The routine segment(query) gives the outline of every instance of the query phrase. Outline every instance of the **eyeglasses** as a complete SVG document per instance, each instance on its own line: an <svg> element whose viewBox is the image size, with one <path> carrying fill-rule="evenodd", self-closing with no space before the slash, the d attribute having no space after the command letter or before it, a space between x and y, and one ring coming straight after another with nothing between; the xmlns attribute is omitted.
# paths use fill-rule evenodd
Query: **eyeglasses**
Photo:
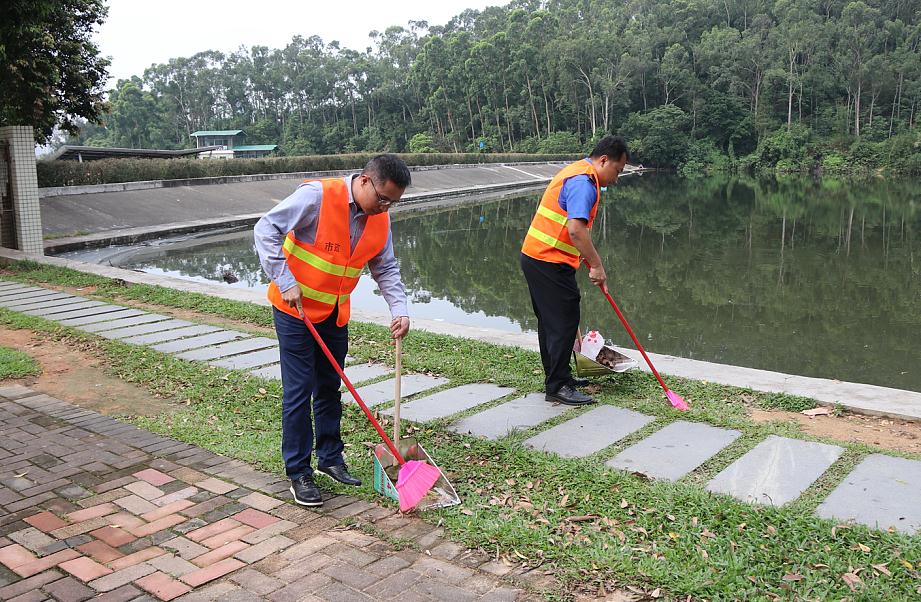
<svg viewBox="0 0 921 602"><path fill-rule="evenodd" d="M372 178L368 176L368 181L370 182L375 194L377 198L377 202L381 207L388 208L397 201L385 198L381 196L377 190Z"/></svg>

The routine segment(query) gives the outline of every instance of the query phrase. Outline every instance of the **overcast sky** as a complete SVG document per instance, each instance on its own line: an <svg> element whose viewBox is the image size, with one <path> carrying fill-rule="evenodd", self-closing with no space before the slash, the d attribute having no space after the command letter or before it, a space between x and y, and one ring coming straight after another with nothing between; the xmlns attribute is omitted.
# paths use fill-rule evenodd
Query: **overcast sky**
<svg viewBox="0 0 921 602"><path fill-rule="evenodd" d="M144 69L155 63L163 63L174 57L189 56L204 50L232 51L241 46L263 45L272 48L282 48L296 35L318 35L326 42L338 40L341 46L361 51L370 45L369 31L382 31L393 25L405 26L409 20L423 20L433 25L442 25L468 7L479 10L491 5L504 5L504 1L464 0L352 0L348 2L299 0L226 1L202 0L160 0L156 2L132 0L107 0L108 17L97 33L101 54L111 58L109 87L114 86L117 80L143 74Z"/></svg>

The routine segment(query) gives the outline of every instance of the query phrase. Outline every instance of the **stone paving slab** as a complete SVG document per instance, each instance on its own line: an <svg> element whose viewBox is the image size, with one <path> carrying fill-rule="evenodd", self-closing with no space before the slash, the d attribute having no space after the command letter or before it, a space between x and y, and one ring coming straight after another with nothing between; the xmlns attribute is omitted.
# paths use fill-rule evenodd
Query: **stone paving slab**
<svg viewBox="0 0 921 602"><path fill-rule="evenodd" d="M417 422L423 422L449 416L472 408L513 393L514 389L490 384L474 383L451 388L431 395L419 398L405 404L401 404L401 419ZM394 409L386 409L381 414L392 415Z"/></svg>
<svg viewBox="0 0 921 602"><path fill-rule="evenodd" d="M356 389L365 404L371 407L394 400L394 391L395 379L392 378L384 381L364 386ZM418 374L410 374L402 376L401 383L401 398L408 397L417 393L449 383L449 379ZM345 403L354 403L351 393L344 393L341 400Z"/></svg>
<svg viewBox="0 0 921 602"><path fill-rule="evenodd" d="M826 471L845 450L838 446L771 435L714 477L706 487L708 491L730 495L744 501L768 505L781 506L795 499Z"/></svg>
<svg viewBox="0 0 921 602"><path fill-rule="evenodd" d="M218 330L218 331L203 335L180 339L166 342L152 346L153 349L166 353L173 353L186 351L191 349L195 349L247 337L248 335L236 331Z"/></svg>
<svg viewBox="0 0 921 602"><path fill-rule="evenodd" d="M139 345L148 345L170 341L172 341L186 337L191 337L216 332L222 330L218 327L200 324L196 324L192 326L167 331L155 332L139 336L132 337L124 340L127 343Z"/></svg>
<svg viewBox="0 0 921 602"><path fill-rule="evenodd" d="M822 517L846 521L855 521L873 528L884 530L892 527L901 532L909 534L921 534L921 462L878 454L873 454L866 457L818 507L815 514Z"/></svg>
<svg viewBox="0 0 921 602"><path fill-rule="evenodd" d="M40 303L74 297L72 295L55 291L36 291L38 292L27 293L23 295L14 295L0 300L0 306L10 309L19 309Z"/></svg>
<svg viewBox="0 0 921 602"><path fill-rule="evenodd" d="M0 290L27 288L27 285L21 283L9 281L0 281Z"/></svg>
<svg viewBox="0 0 921 602"><path fill-rule="evenodd" d="M555 453L563 457L582 457L590 455L613 444L653 421L653 417L636 412L608 405L601 405L577 417L565 422L526 440L525 444L535 449Z"/></svg>
<svg viewBox="0 0 921 602"><path fill-rule="evenodd" d="M252 375L263 378L270 379L281 380L281 372L280 363L253 370L250 372Z"/></svg>
<svg viewBox="0 0 921 602"><path fill-rule="evenodd" d="M11 304L4 306L8 309L25 313L37 310L60 307L67 307L84 302L90 302L86 298L69 295L62 297L49 297L31 301L20 304Z"/></svg>
<svg viewBox="0 0 921 602"><path fill-rule="evenodd" d="M210 365L231 369L246 369L273 363L279 361L279 347L275 347L254 352L229 357L209 362Z"/></svg>
<svg viewBox="0 0 921 602"><path fill-rule="evenodd" d="M272 347L277 347L278 343L277 340L265 337L254 337L243 340L230 342L176 354L176 357L183 359L205 361Z"/></svg>
<svg viewBox="0 0 921 602"><path fill-rule="evenodd" d="M80 317L63 319L59 318L56 320L63 325L74 327L86 325L105 321L109 321L131 317L144 315L146 312L134 309L120 308L115 311L96 313Z"/></svg>
<svg viewBox="0 0 921 602"><path fill-rule="evenodd" d="M740 431L718 428L699 422L676 421L637 443L629 447L607 462L607 466L634 472L638 472L652 479L675 481L692 471L737 439L741 435Z"/></svg>
<svg viewBox="0 0 921 602"><path fill-rule="evenodd" d="M112 339L124 339L139 335L170 330L192 326L195 324L184 320L172 319L162 321L97 332L101 337Z"/></svg>
<svg viewBox="0 0 921 602"><path fill-rule="evenodd" d="M28 315L43 317L55 316L48 319L56 319L59 314L74 312L83 309L88 309L96 307L100 307L109 305L103 302L91 300L85 300L80 302L72 303L65 305L56 305L45 308L35 308L22 311Z"/></svg>
<svg viewBox="0 0 921 602"><path fill-rule="evenodd" d="M124 311L124 307L102 303L99 305L81 309L70 309L67 311L48 316L48 319L62 322L66 320L92 316L119 311Z"/></svg>
<svg viewBox="0 0 921 602"><path fill-rule="evenodd" d="M506 436L517 430L529 429L541 423L561 415L572 408L568 406L546 402L544 393L532 393L524 397L512 400L463 419L447 427L452 431L462 434L469 434L495 440Z"/></svg>
<svg viewBox="0 0 921 602"><path fill-rule="evenodd" d="M156 314L145 313L139 316L135 316L107 321L98 322L81 326L77 329L87 332L95 333L143 324L168 320L168 316Z"/></svg>
<svg viewBox="0 0 921 602"><path fill-rule="evenodd" d="M23 288L15 289L8 291L0 291L0 303L5 303L16 302L17 299L24 299L38 296L54 294L62 294L58 291L49 289L34 287L25 287Z"/></svg>
<svg viewBox="0 0 921 602"><path fill-rule="evenodd" d="M353 384L369 380L392 373L392 369L385 365L371 362L367 363L350 366L345 367L344 371L346 375Z"/></svg>

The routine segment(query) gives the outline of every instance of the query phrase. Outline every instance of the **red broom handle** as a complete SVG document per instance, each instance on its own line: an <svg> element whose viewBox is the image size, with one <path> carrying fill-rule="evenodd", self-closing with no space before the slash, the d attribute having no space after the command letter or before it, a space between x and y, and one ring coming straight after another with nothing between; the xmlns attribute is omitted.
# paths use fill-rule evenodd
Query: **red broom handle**
<svg viewBox="0 0 921 602"><path fill-rule="evenodd" d="M655 368L635 334L612 297L605 287L599 287L615 311L636 346L642 355L660 384L666 391L669 389Z"/></svg>
<svg viewBox="0 0 921 602"><path fill-rule="evenodd" d="M667 386L652 363L645 351L642 345L638 339L608 290L605 284L598 285L598 286L616 313L629 335L640 352L656 378L665 391L669 390ZM591 269L589 262L582 256L582 261Z"/></svg>
<svg viewBox="0 0 921 602"><path fill-rule="evenodd" d="M311 322L305 317L304 322L317 342L320 346L326 357L353 396L356 401L400 465L406 464L406 460L401 455L392 441L387 435L380 424L363 401L328 348Z"/></svg>

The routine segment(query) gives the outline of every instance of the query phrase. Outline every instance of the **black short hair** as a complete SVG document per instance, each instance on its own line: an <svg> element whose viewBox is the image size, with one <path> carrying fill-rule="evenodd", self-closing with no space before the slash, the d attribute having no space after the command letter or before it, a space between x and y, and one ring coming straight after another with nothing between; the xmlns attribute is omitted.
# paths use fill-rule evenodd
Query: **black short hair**
<svg viewBox="0 0 921 602"><path fill-rule="evenodd" d="M411 174L405 162L396 155L387 153L374 156L365 166L362 173L378 180L383 184L390 181L400 188L406 189L411 183Z"/></svg>
<svg viewBox="0 0 921 602"><path fill-rule="evenodd" d="M604 155L615 161L619 161L625 154L629 159L629 150L626 141L622 138L618 136L606 135L597 143L590 156L597 157Z"/></svg>

